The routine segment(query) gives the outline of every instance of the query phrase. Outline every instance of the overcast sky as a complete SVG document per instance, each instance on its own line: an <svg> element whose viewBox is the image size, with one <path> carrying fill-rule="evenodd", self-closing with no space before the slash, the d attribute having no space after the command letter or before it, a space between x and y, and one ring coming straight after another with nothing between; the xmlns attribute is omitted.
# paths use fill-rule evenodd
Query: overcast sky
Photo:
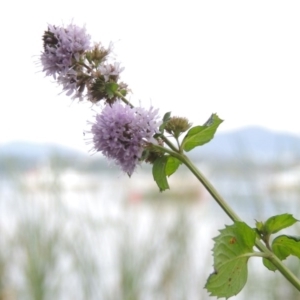
<svg viewBox="0 0 300 300"><path fill-rule="evenodd" d="M86 150L83 134L87 119L91 120L91 106L71 101L68 97L60 93L60 89L50 77L44 77L38 62L42 47L41 37L48 24L62 25L72 22L78 25L85 25L93 40L108 45L110 41L114 42L114 53L125 68L120 78L132 89L131 101L136 105L140 103L147 108L151 105L160 108L161 115L168 111L188 118L196 125L203 124L213 112L226 121L219 128L224 131L250 125L259 125L267 128L300 134L299 118L300 80L300 1L215 1L187 0L183 1L101 0L94 1L60 0L44 1L5 1L0 12L1 60L0 144L15 140L27 140L39 142L54 142Z"/></svg>

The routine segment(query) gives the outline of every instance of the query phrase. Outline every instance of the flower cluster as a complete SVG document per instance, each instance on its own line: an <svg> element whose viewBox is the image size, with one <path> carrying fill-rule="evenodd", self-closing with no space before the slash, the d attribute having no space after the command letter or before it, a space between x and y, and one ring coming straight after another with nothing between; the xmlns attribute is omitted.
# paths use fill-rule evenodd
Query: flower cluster
<svg viewBox="0 0 300 300"><path fill-rule="evenodd" d="M86 32L85 28L81 28L73 24L71 24L66 27L61 27L49 25L43 36L44 51L41 53L40 59L46 76L53 76L62 87L63 91L74 99L84 100L85 99L94 103L103 100L111 104L118 99L112 94L117 91L122 95L126 95L128 91L125 83L119 82L119 76L123 69L118 62L113 62L110 56L111 50L111 45L107 48L96 43L92 48L90 45L90 37Z"/></svg>
<svg viewBox="0 0 300 300"><path fill-rule="evenodd" d="M108 105L103 109L102 113L96 116L95 122L92 126L91 131L93 135L94 150L102 152L102 154L111 159L125 172L130 176L141 159L144 148L147 143L157 143L153 136L158 130L160 123L157 115L158 111L151 108L148 111L141 107L133 108L127 105L123 105L116 101L112 106Z"/></svg>
<svg viewBox="0 0 300 300"><path fill-rule="evenodd" d="M143 160L151 163L150 154L144 155L145 147L151 143L156 143L160 142L153 138L161 123L158 119L158 111L151 108L147 110L140 107L135 108L124 98L128 91L126 83L119 82L120 73L124 70L119 63L110 58L112 47L105 48L100 43L90 47L90 36L86 34L86 30L72 24L66 27L49 26L43 37L44 49L40 58L46 76L53 76L62 87L63 91L74 99L85 100L96 103L103 99L106 105L101 113L97 115L94 123L92 123L91 131L93 138L94 149L115 162L125 172L130 176L134 171L139 162ZM126 103L121 105L121 100Z"/></svg>

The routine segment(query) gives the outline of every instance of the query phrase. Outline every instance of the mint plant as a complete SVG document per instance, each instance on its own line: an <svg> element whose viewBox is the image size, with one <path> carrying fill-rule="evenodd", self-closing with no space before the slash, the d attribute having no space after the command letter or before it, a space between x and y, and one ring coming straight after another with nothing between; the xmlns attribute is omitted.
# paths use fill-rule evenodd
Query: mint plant
<svg viewBox="0 0 300 300"><path fill-rule="evenodd" d="M183 164L189 169L234 223L221 229L219 236L214 238L215 244L213 250L214 268L206 283L205 287L212 296L229 298L239 293L247 282L247 263L251 257L262 257L263 264L270 270L279 272L294 286L300 291L300 280L281 262L291 255L300 258L300 237L284 235L279 235L272 240L272 235L298 222L292 215L288 213L271 217L265 221L256 221L256 228L252 228L244 222L239 217L211 184L189 159L186 153L211 141L223 120L216 114L212 114L204 124L192 127L187 118L183 117L173 116L168 111L160 120L157 109L153 108L134 107L125 96L130 92L127 84L120 81L120 74L124 69L111 55L111 45L105 47L98 42L91 47L90 37L84 28L71 24L66 27L62 27L49 25L42 38L44 49L40 57L40 61L46 76L53 76L66 94L80 101L88 101L96 105L103 103L101 112L95 116L95 120L91 124L90 132L94 150L101 153L108 159L112 161L130 176L141 163L147 163L152 165L153 178L161 192L170 188L168 178L173 175Z"/></svg>

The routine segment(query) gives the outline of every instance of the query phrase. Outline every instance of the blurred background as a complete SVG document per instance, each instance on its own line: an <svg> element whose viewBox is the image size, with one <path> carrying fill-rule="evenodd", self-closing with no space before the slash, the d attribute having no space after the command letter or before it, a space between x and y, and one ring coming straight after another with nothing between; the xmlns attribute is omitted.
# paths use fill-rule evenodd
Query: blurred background
<svg viewBox="0 0 300 300"><path fill-rule="evenodd" d="M3 59L0 110L0 300L29 299L123 299L127 300L160 299L210 299L204 287L207 278L213 271L211 250L213 246L212 237L218 236L218 230L231 222L192 175L183 167L170 178L170 190L160 194L153 181L149 164L139 167L131 180L97 154L91 154L92 146L83 134L97 109L89 104L73 102L61 93L53 78L45 78L39 61L42 45L41 37L48 24L62 25L73 22L78 25L85 25L93 40L108 45L112 40L117 58L125 68L121 78L133 89L129 99L136 105L160 107L161 117L166 112L186 117L195 125L203 124L215 111L224 121L212 142L188 154L199 168L240 216L251 226L276 214L291 213L299 220L300 146L298 107L300 74L299 2L255 1L248 3L237 1L142 1L55 1L47 2L30 0L6 2L0 13L2 45L0 52ZM298 293L281 275L264 269L259 258L252 258L249 265L249 280L244 290L232 299L300 299ZM286 262L299 277L299 261L290 258ZM284 233L300 235L299 224L287 229Z"/></svg>
<svg viewBox="0 0 300 300"><path fill-rule="evenodd" d="M213 271L211 250L213 246L212 238L218 235L218 230L232 223L193 176L183 166L170 179L170 190L160 193L153 181L150 165L140 166L130 179L101 157L93 156L60 146L16 142L0 147L0 299L181 299L209 299L207 292L203 288L207 278ZM296 136L277 133L254 127L233 132L217 134L212 142L191 153L192 159L239 215L253 227L256 221L264 221L274 214L291 213L299 219L299 191L300 174L299 155L300 139ZM249 266L249 280L245 288L235 299L298 299L298 293L280 274L271 272L263 267L260 258L251 258ZM299 261L289 257L286 262L296 274L300 276ZM296 225L283 232L299 235L300 226Z"/></svg>

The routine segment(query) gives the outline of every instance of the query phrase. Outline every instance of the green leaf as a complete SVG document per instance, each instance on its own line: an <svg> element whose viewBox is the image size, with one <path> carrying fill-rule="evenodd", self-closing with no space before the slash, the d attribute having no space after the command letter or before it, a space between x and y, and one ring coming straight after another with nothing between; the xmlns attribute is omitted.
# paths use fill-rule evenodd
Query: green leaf
<svg viewBox="0 0 300 300"><path fill-rule="evenodd" d="M167 156L167 162L165 170L165 174L168 176L170 176L177 170L181 163L177 158L171 156Z"/></svg>
<svg viewBox="0 0 300 300"><path fill-rule="evenodd" d="M271 261L265 258L263 258L263 263L265 267L271 271L276 271L277 269L271 262Z"/></svg>
<svg viewBox="0 0 300 300"><path fill-rule="evenodd" d="M167 122L169 120L171 116L171 112L167 112L167 114L166 112L163 118L163 122Z"/></svg>
<svg viewBox="0 0 300 300"><path fill-rule="evenodd" d="M116 92L118 88L118 84L114 82L109 82L107 83L106 83L105 87L105 91L107 94L109 98L110 98L114 97L114 93Z"/></svg>
<svg viewBox="0 0 300 300"><path fill-rule="evenodd" d="M273 251L280 260L284 260L285 259L290 255L297 256L300 260L300 237L296 237L284 235L282 235L275 238L272 244L272 249Z"/></svg>
<svg viewBox="0 0 300 300"><path fill-rule="evenodd" d="M189 151L198 146L200 146L206 143L207 143L213 138L216 131L218 127L223 121L216 115L218 114L212 114L211 116L206 123L202 126L196 126L190 129L183 140L181 147L186 151Z"/></svg>
<svg viewBox="0 0 300 300"><path fill-rule="evenodd" d="M256 231L243 222L235 222L232 226L227 226L224 230L220 230L220 235L214 239L215 245L213 249L214 261L214 266L215 272L209 276L205 287L211 294L211 296L223 297L228 298L239 293L246 283L247 279L247 263L249 258L248 254L253 253L253 247L255 243L256 235Z"/></svg>
<svg viewBox="0 0 300 300"><path fill-rule="evenodd" d="M159 130L162 134L163 132L165 127L171 116L171 112L167 112L164 116L163 119L163 123L160 125Z"/></svg>
<svg viewBox="0 0 300 300"><path fill-rule="evenodd" d="M264 229L265 234L268 235L276 233L279 231L292 225L298 221L290 214L286 214L288 213L285 214L277 215L270 218L265 222Z"/></svg>
<svg viewBox="0 0 300 300"><path fill-rule="evenodd" d="M161 192L165 190L170 188L169 187L165 171L167 162L167 156L163 156L158 158L154 161L152 171L153 177L158 186Z"/></svg>
<svg viewBox="0 0 300 300"><path fill-rule="evenodd" d="M279 235L281 236L276 237L273 242L272 245L272 249L275 254L280 260L284 260L285 259L290 255L297 256L300 260L300 237L296 237L284 235ZM264 258L263 261L264 265L270 270L272 271L276 271L277 269L269 260Z"/></svg>

